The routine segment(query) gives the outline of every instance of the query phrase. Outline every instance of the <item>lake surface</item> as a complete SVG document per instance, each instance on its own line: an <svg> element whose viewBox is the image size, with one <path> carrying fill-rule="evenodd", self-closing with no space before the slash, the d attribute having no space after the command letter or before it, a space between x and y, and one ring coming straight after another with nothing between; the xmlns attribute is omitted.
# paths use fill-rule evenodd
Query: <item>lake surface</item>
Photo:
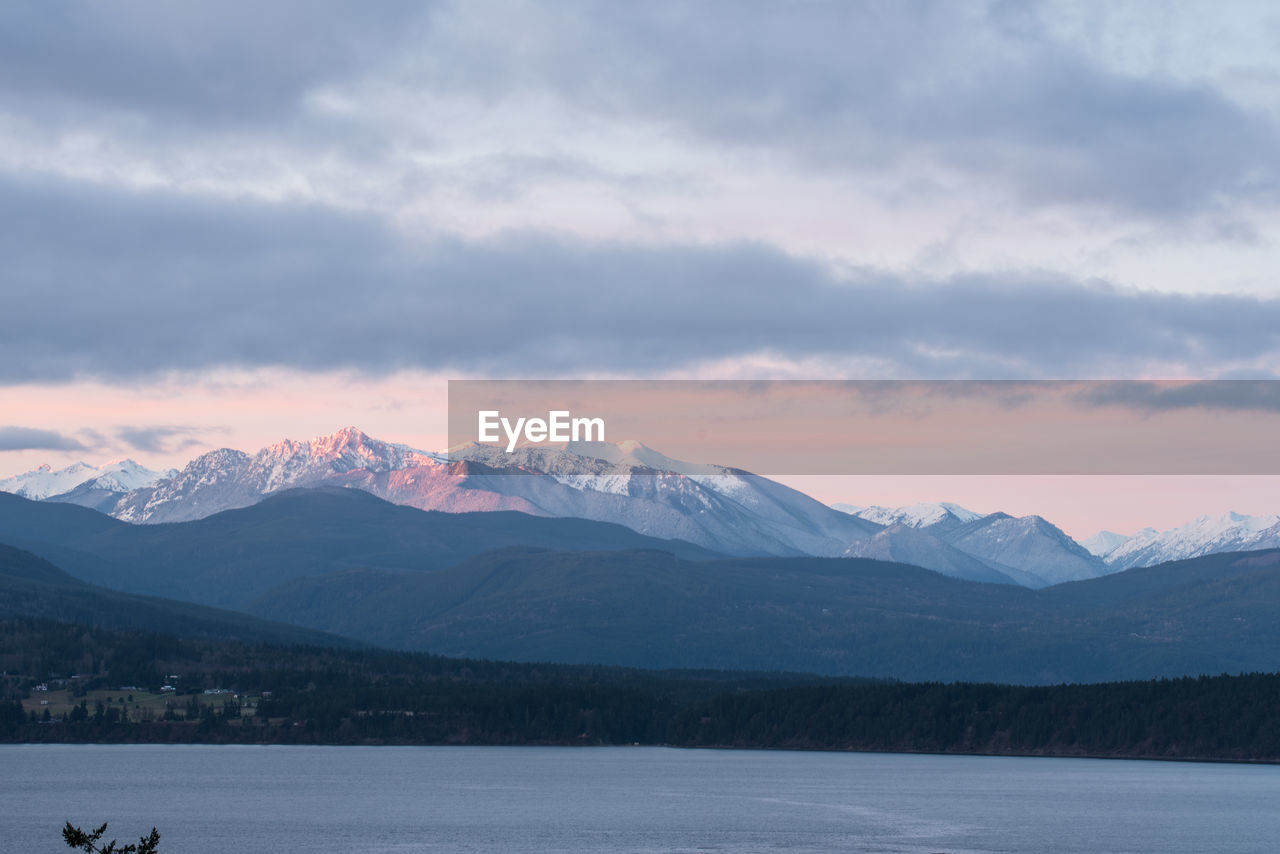
<svg viewBox="0 0 1280 854"><path fill-rule="evenodd" d="M66 819L87 829L110 820L109 836L131 843L156 824L162 833L161 854L241 854L249 852L641 852L673 851L792 852L1195 852L1276 851L1280 845L1280 767L1093 760L627 748L81 746L0 746L0 834L4 851L67 852L59 833Z"/></svg>

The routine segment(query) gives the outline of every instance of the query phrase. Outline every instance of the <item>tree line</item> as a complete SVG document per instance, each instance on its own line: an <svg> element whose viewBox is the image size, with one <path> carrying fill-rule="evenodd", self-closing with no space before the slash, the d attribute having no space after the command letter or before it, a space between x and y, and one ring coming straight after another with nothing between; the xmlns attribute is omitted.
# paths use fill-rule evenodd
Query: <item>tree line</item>
<svg viewBox="0 0 1280 854"><path fill-rule="evenodd" d="M424 654L195 640L131 630L107 630L41 620L0 620L0 742L174 742L315 744L661 744L686 747L817 749L1280 761L1280 675L1252 674L1079 685L1035 686L963 683L911 683L717 671L657 672L619 668L457 660ZM182 688L170 693L165 712L140 720L121 712L118 704L85 698L57 716L28 707L34 686L54 675L72 681L81 695L129 684L146 695L178 672ZM232 694L206 695L206 688L226 688Z"/></svg>

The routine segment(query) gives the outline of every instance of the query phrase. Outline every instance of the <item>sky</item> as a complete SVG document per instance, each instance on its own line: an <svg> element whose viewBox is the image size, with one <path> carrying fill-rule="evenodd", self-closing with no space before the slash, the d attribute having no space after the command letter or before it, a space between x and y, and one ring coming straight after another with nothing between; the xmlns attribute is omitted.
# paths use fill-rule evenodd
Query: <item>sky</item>
<svg viewBox="0 0 1280 854"><path fill-rule="evenodd" d="M1280 247L1280 10L1268 3L688 2L191 3L37 1L0 5L0 473L128 456L152 466L180 465L202 451L325 434L351 423L383 439L442 447L449 378L978 379L1276 378L1280 368ZM1148 501L1145 518L1087 513L1088 499L1074 501L1080 528L1176 524L1184 506L1276 513L1275 489L1172 490L1182 503ZM1028 490L936 481L906 496L1027 504ZM864 505L901 485L824 481L814 494Z"/></svg>

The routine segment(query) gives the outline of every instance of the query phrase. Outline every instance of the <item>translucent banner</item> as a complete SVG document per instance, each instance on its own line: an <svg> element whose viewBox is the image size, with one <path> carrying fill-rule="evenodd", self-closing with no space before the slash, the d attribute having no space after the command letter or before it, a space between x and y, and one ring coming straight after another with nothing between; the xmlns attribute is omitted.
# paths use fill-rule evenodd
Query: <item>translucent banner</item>
<svg viewBox="0 0 1280 854"><path fill-rule="evenodd" d="M669 458L731 467L764 475L891 474L1125 474L1280 474L1280 381L868 381L466 380L449 382L450 457L498 464L538 448L590 449L602 443L651 448Z"/></svg>

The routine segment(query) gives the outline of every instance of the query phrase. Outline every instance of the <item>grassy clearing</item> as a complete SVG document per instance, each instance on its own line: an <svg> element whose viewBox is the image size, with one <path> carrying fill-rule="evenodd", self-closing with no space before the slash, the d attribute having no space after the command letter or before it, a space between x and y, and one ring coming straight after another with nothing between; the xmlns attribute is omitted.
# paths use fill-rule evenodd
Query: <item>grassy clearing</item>
<svg viewBox="0 0 1280 854"><path fill-rule="evenodd" d="M177 694L173 692L154 692L147 690L124 691L117 689L90 690L77 697L70 688L45 691L33 691L29 698L21 701L24 713L34 712L41 717L46 709L52 718L61 719L63 715L69 715L83 700L92 715L100 701L105 708L119 708L124 719L133 722L161 719L170 708L179 719L187 719L193 697L200 706L221 710L225 701L234 700L241 703L241 716L253 716L258 698L234 694Z"/></svg>

